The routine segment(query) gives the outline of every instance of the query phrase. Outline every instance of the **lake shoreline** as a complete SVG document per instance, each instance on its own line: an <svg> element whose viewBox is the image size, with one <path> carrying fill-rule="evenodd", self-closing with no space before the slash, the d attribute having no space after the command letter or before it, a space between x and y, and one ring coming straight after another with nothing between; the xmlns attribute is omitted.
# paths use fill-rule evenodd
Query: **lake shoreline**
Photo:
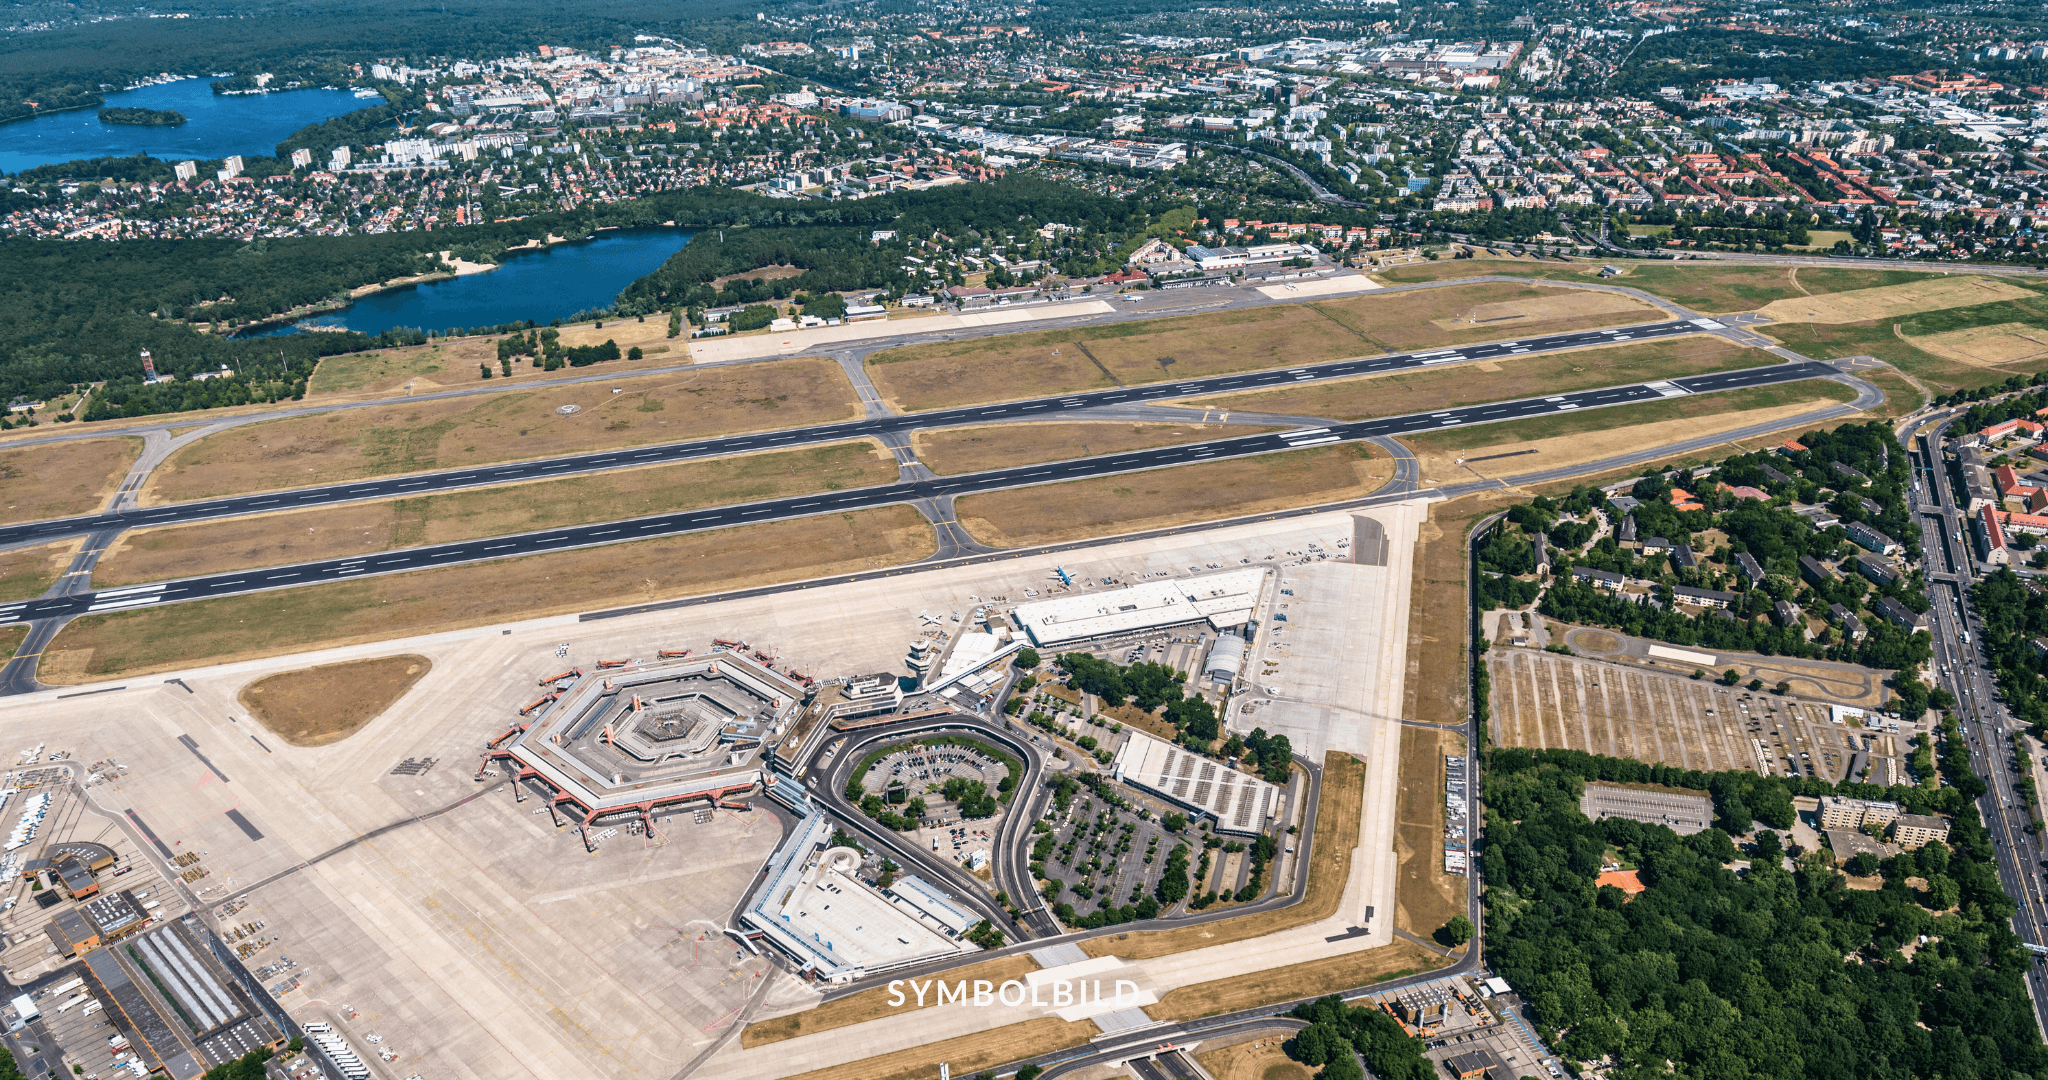
<svg viewBox="0 0 2048 1080"><path fill-rule="evenodd" d="M380 295L474 278L498 270L518 270L517 261L508 258L498 263L474 263L453 258L451 250L442 255L451 268L352 288L346 301L331 299L308 305L240 326L226 336L237 338L268 336L297 332L329 332L356 328L345 326L298 326L307 319L344 312ZM506 318L467 319L459 326L491 326L530 321L538 326L596 307L610 308L620 290L646 273L650 273L699 231L672 225L629 228L607 227L583 237L565 237L553 234L504 249L506 254L546 252L566 245L571 248L596 242L633 241L625 234L644 230L679 233L680 239L675 248L600 297L593 296L585 307L540 319L531 314L512 314ZM371 336L401 326L436 332L459 324L421 325L436 320L424 317L417 322L397 321L388 326L356 330ZM588 276L570 267L555 271L560 276L581 280ZM617 255L604 258L606 265L617 265ZM558 288L551 284L543 291L553 296ZM515 290L521 285L516 279L509 287ZM667 248L665 239L655 246Z"/></svg>

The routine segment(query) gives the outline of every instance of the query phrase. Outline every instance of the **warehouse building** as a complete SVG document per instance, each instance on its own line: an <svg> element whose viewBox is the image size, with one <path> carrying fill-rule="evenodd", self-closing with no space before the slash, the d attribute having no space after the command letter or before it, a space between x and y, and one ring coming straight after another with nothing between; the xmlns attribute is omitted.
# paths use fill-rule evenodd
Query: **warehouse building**
<svg viewBox="0 0 2048 1080"><path fill-rule="evenodd" d="M1257 836L1278 810L1280 790L1274 785L1163 741L1130 730L1112 762L1112 773L1118 780L1158 794L1179 805L1215 818L1217 832Z"/></svg>
<svg viewBox="0 0 2048 1080"><path fill-rule="evenodd" d="M1167 580L1150 581L1108 591L1070 595L1016 606L1014 619L1040 648L1066 645L1094 638L1154 630L1205 621L1218 632L1235 631L1252 621L1271 572L1262 566Z"/></svg>

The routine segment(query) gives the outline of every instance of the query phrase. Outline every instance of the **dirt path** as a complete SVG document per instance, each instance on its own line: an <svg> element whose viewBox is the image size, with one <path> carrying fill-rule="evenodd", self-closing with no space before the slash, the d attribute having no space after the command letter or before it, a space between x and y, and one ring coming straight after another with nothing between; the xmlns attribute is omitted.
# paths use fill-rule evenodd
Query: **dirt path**
<svg viewBox="0 0 2048 1080"><path fill-rule="evenodd" d="M1813 295L1810 291L1804 288L1798 281L1797 275L1799 267L1791 267L1788 273L1788 280L1791 285L1799 290L1802 294L1810 296Z"/></svg>

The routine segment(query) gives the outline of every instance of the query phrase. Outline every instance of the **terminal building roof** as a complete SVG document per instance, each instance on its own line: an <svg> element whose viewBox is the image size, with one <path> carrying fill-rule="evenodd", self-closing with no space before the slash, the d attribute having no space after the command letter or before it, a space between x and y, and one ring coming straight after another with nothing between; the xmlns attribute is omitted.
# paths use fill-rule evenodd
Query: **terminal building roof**
<svg viewBox="0 0 2048 1080"><path fill-rule="evenodd" d="M1219 631L1241 626L1252 620L1270 571L1262 566L1173 579L1148 581L1109 591L1070 595L1017 605L1014 618L1039 646L1052 646L1115 634L1138 632L1206 620Z"/></svg>
<svg viewBox="0 0 2048 1080"><path fill-rule="evenodd" d="M1127 729L1128 737L1112 761L1112 773L1120 780L1153 792L1185 807L1214 816L1217 831L1246 835L1257 835L1278 809L1279 789L1271 784L1174 745Z"/></svg>

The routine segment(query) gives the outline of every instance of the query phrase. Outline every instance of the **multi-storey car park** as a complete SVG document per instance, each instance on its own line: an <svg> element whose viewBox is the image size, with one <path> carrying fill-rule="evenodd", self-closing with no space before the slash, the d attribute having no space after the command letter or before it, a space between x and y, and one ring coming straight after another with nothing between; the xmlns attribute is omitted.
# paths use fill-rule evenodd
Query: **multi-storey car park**
<svg viewBox="0 0 2048 1080"><path fill-rule="evenodd" d="M735 652L716 650L706 656L641 663L624 661L588 677L577 668L542 681L553 689L529 707L539 719L512 726L491 743L478 771L480 780L494 761L506 761L519 795L534 781L549 790L548 807L559 824L561 810L573 812L587 848L594 846L590 828L601 818L636 813L652 835L656 809L689 801L719 802L756 788L765 781L760 748L783 733L807 694L797 682Z"/></svg>

